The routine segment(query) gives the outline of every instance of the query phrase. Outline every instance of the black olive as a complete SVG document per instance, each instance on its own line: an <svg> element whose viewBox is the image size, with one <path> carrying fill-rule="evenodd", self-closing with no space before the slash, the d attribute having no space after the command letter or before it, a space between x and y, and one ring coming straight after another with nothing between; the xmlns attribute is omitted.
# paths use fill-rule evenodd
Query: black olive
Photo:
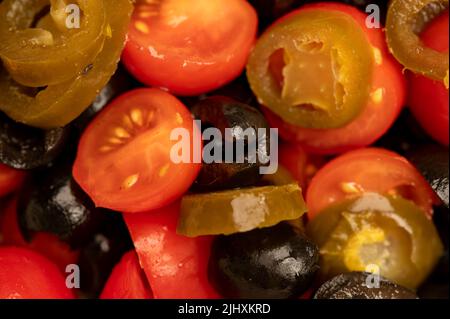
<svg viewBox="0 0 450 319"><path fill-rule="evenodd" d="M106 282L113 268L120 260L124 253L125 253L133 248L132 240L121 214L114 212L109 212L103 225L92 237L89 243L81 249L78 263L80 268L80 287L82 292L85 297L92 298L98 297Z"/></svg>
<svg viewBox="0 0 450 319"><path fill-rule="evenodd" d="M71 167L72 162L65 161L54 166L31 175L20 192L18 203L18 216L19 226L26 240L31 240L34 232L48 232L56 235L62 240L68 243L74 248L78 248L88 241L101 223L106 215L109 211L102 209L97 209L89 198L81 189L72 178Z"/></svg>
<svg viewBox="0 0 450 319"><path fill-rule="evenodd" d="M220 142L222 145L215 144L222 149L222 163L203 163L201 171L197 179L194 184L194 188L199 191L207 191L255 185L261 177L259 169L262 165L260 158L266 160L269 152L270 144L270 138L269 127L264 117L257 109L227 97L219 96L207 98L198 102L191 110L196 119L201 121L202 129L214 127L220 130L222 138ZM243 143L245 148L245 152L243 160L236 160L236 146L238 141ZM225 163L225 152L226 145L232 146L234 155L232 163ZM225 129L232 129L232 138L226 138ZM247 129L251 129L254 134L247 138L244 133ZM211 143L217 143L217 140L213 139L210 141L204 141L206 147ZM264 130L264 136L258 136L258 129ZM248 145L257 145L256 149Z"/></svg>
<svg viewBox="0 0 450 319"><path fill-rule="evenodd" d="M375 276L371 274L359 272L352 272L339 275L333 278L322 285L314 295L314 299L417 299L416 294L408 289L391 282L383 278L379 278L379 281L373 280L370 276Z"/></svg>
<svg viewBox="0 0 450 319"><path fill-rule="evenodd" d="M45 166L57 157L63 150L70 130L68 127L49 130L44 130L30 127L16 122L10 119L4 114L0 112L0 162L16 169L32 169Z"/></svg>
<svg viewBox="0 0 450 319"><path fill-rule="evenodd" d="M286 223L281 223L273 227L260 229L244 233L235 234L228 236L218 236L213 242L209 264L209 278L219 292L226 298L268 298L279 299L296 297L304 293L310 286L318 269L319 255L318 247L292 226Z"/></svg>
<svg viewBox="0 0 450 319"><path fill-rule="evenodd" d="M436 145L430 144L411 149L407 154L408 159L416 166L432 187L445 205L449 207L449 153L448 148Z"/></svg>

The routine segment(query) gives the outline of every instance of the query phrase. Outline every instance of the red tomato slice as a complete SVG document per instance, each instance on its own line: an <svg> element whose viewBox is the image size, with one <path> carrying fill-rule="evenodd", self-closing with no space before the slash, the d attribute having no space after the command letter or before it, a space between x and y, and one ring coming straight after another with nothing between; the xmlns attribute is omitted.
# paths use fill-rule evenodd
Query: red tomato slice
<svg viewBox="0 0 450 319"><path fill-rule="evenodd" d="M306 129L294 126L284 122L275 114L265 108L263 110L271 126L279 129L279 134L283 139L299 143L309 152L323 154L332 154L345 152L357 148L370 145L383 135L392 125L399 114L405 102L406 88L406 83L402 73L402 68L389 52L381 29L370 29L365 26L366 15L352 6L334 3L320 3L303 6L300 11L315 9L334 10L349 14L361 25L374 49L375 59L376 64L373 76L373 87L371 97L362 113L351 123L341 128L324 130L314 129ZM279 21L297 13L297 10L282 18Z"/></svg>
<svg viewBox="0 0 450 319"><path fill-rule="evenodd" d="M123 62L133 75L147 85L166 88L177 95L197 95L216 89L237 77L244 68L249 54L255 40L257 29L257 14L250 4L243 0L165 0L145 1L141 0L137 2L128 35L128 40L123 55Z"/></svg>
<svg viewBox="0 0 450 319"><path fill-rule="evenodd" d="M114 268L100 296L101 299L153 299L152 293L144 273L139 263L139 261L135 251L130 251L124 255L118 264Z"/></svg>
<svg viewBox="0 0 450 319"><path fill-rule="evenodd" d="M432 207L436 200L436 196L430 186L416 168L400 155L383 149L369 148L350 152L340 156L331 161L320 170L312 180L307 192L308 217L313 218L331 204L337 203L365 192L374 192L382 194L395 193L413 201L431 217L433 211Z"/></svg>
<svg viewBox="0 0 450 319"><path fill-rule="evenodd" d="M181 142L192 156L195 147L194 138L199 152L201 152L201 136L193 122L190 112L183 104L172 95L157 89L138 89L124 94L116 99L100 113L88 127L82 136L73 170L74 177L83 190L90 196L97 206L125 212L140 212L159 208L172 202L182 195L192 185L202 165L193 163L192 159L187 163L175 163L170 156L173 147ZM175 129L182 129L189 134L189 140L171 141L170 134Z"/></svg>
<svg viewBox="0 0 450 319"><path fill-rule="evenodd" d="M0 247L0 299L73 299L74 295L72 291L65 286L65 279L55 265L47 259L37 253L27 249L14 247Z"/></svg>
<svg viewBox="0 0 450 319"><path fill-rule="evenodd" d="M286 168L290 172L294 178L299 184L302 190L306 190L312 178L319 169L324 163L324 159L318 156L311 155L306 153L304 149L300 146L295 144L284 143L279 146L279 160L280 164Z"/></svg>
<svg viewBox="0 0 450 319"><path fill-rule="evenodd" d="M409 82L410 86L409 95L409 103L411 111L424 129L437 141L445 145L449 146L449 91L442 82L436 81L420 75L409 73ZM449 52L449 11L447 10L434 20L433 20L421 35L421 38L427 46L441 52Z"/></svg>
<svg viewBox="0 0 450 319"><path fill-rule="evenodd" d="M25 176L25 172L15 169L9 167L3 164L0 164L0 197L7 195L12 192L19 188L19 187L23 181Z"/></svg>
<svg viewBox="0 0 450 319"><path fill-rule="evenodd" d="M79 254L79 250L72 250L68 244L63 242L55 235L48 233L35 233L30 243L26 242L21 233L19 227L17 220L17 199L13 198L8 204L5 210L3 218L0 224L0 234L2 234L2 244L7 245L19 246L30 249L39 253L46 257L57 265L61 272L61 273L65 273L66 266L70 264L76 264L78 260Z"/></svg>
<svg viewBox="0 0 450 319"><path fill-rule="evenodd" d="M209 236L193 238L185 237L177 234L176 230L179 213L180 203L178 202L167 207L151 212L139 214L125 214L124 217L131 234L141 264L144 269L155 299L207 299L220 298L208 281L207 268L212 240Z"/></svg>

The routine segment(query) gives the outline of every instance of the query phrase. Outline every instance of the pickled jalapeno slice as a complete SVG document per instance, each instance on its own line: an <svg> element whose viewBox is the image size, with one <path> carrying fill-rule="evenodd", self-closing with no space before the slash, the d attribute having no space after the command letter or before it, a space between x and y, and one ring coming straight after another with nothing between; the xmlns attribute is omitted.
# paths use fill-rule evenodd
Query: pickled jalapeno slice
<svg viewBox="0 0 450 319"><path fill-rule="evenodd" d="M70 122L83 112L94 100L98 93L107 83L116 70L124 44L133 7L129 0L109 0L104 3L109 31L102 50L86 71L65 82L48 86L42 90L39 90L21 86L13 80L10 74L0 68L0 109L5 112L8 116L16 121L32 126L47 129L63 126Z"/></svg>
<svg viewBox="0 0 450 319"><path fill-rule="evenodd" d="M0 57L3 62L4 66L15 81L23 85L33 87L40 87L57 84L71 79L77 74L81 72L92 62L102 49L109 27L105 10L108 1L102 0L76 0L72 1L64 0L5 0L0 6ZM51 6L50 13L42 19L46 21L34 28L32 24L36 15L50 4ZM69 5L78 7L71 12ZM16 10L19 4L22 10ZM72 20L68 14L74 15Z"/></svg>
<svg viewBox="0 0 450 319"><path fill-rule="evenodd" d="M231 190L206 194L197 194L184 196L181 205L180 217L177 230L179 234L191 237L206 235L222 234L226 235L241 232L249 231L253 229L273 226L282 221L297 219L306 212L306 207L302 197L301 190L297 184L289 184L282 186L270 186Z"/></svg>
<svg viewBox="0 0 450 319"><path fill-rule="evenodd" d="M321 279L326 280L338 274L353 271L363 271L377 272L382 276L398 284L415 290L429 275L443 253L443 246L436 229L434 225L417 205L399 196L383 196L376 193L366 193L360 197L330 206L317 215L307 226L307 233L320 248L321 256Z"/></svg>
<svg viewBox="0 0 450 319"><path fill-rule="evenodd" d="M420 16L429 12L428 19L432 19L436 12L449 6L448 0L392 0L389 6L386 25L386 34L387 42L391 52L395 57L405 68L428 77L432 79L444 82L447 88L449 79L449 56L448 52L439 52L424 45L416 31ZM430 21L421 21L425 23Z"/></svg>
<svg viewBox="0 0 450 319"><path fill-rule="evenodd" d="M252 89L258 98L259 102L281 117L286 122L303 128L324 129L343 127L354 119L362 112L369 98L374 62L373 50L362 28L351 15L339 11L310 8L300 10L282 19L267 30L260 38L250 56L247 66L247 76Z"/></svg>

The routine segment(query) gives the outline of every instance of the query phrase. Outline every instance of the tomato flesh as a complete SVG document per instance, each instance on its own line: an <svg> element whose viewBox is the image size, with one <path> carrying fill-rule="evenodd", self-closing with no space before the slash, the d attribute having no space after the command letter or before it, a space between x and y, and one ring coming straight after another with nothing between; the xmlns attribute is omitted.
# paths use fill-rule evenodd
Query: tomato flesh
<svg viewBox="0 0 450 319"><path fill-rule="evenodd" d="M100 296L101 299L150 299L153 297L142 269L140 266L138 258L135 251L130 251L124 255L118 264L114 268Z"/></svg>
<svg viewBox="0 0 450 319"><path fill-rule="evenodd" d="M73 170L74 177L78 183L90 196L97 206L125 212L139 212L159 208L172 202L186 192L197 176L201 164L193 161L193 153L196 144L201 152L201 137L188 109L172 95L157 89L138 89L121 95L102 111L89 126L82 136ZM178 163L171 159L171 149L181 142L191 156L189 161ZM174 129L181 129L189 135L189 140L174 141L170 137Z"/></svg>
<svg viewBox="0 0 450 319"><path fill-rule="evenodd" d="M166 88L176 95L198 95L217 88L232 80L242 72L251 48L255 40L257 29L257 16L255 10L245 0L158 0L154 1L139 1L136 5L129 31L127 44L123 53L123 61L132 74L145 84L153 86Z"/></svg>
<svg viewBox="0 0 450 319"><path fill-rule="evenodd" d="M65 280L55 264L37 253L27 249L7 246L9 247L0 247L0 299L74 299L73 292L66 287Z"/></svg>
<svg viewBox="0 0 450 319"><path fill-rule="evenodd" d="M334 203L338 203L346 199L353 198L367 192L372 192L382 194L397 194L411 200L423 210L430 217L433 211L432 205L437 201L436 196L430 186L416 168L400 155L383 149L368 148L350 152L340 156L331 161L318 171L312 180L307 191L308 218L313 219L324 209Z"/></svg>
<svg viewBox="0 0 450 319"><path fill-rule="evenodd" d="M140 214L124 214L125 220L129 229L141 264L145 272L155 299L208 299L220 297L208 281L207 268L212 241L212 237L208 236L189 238L177 234L176 230L180 208L180 203L179 202L158 210Z"/></svg>

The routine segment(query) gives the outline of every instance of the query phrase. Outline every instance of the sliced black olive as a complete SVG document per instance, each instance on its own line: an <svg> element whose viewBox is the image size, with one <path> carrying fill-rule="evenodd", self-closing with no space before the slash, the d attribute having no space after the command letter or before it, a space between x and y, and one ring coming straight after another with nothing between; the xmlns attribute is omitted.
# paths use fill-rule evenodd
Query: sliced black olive
<svg viewBox="0 0 450 319"><path fill-rule="evenodd" d="M0 162L16 169L32 169L45 166L57 157L63 150L70 131L69 127L49 130L48 131L27 126L16 122L10 119L0 111Z"/></svg>
<svg viewBox="0 0 450 319"><path fill-rule="evenodd" d="M121 213L109 212L101 228L94 234L89 242L81 249L78 263L80 268L80 287L85 297L92 298L98 297L106 282L113 268L120 260L124 253L132 249L133 247L132 241L122 216Z"/></svg>
<svg viewBox="0 0 450 319"><path fill-rule="evenodd" d="M432 187L445 205L449 208L449 153L448 148L436 145L431 144L413 148L407 153L408 159L416 166Z"/></svg>
<svg viewBox="0 0 450 319"><path fill-rule="evenodd" d="M18 216L19 226L26 240L31 240L34 232L48 232L56 235L62 240L69 243L74 248L78 248L87 242L104 219L104 216L110 212L103 209L97 209L89 198L81 189L72 178L71 170L72 162L64 162L31 175L19 195L18 206Z"/></svg>
<svg viewBox="0 0 450 319"><path fill-rule="evenodd" d="M319 253L317 246L300 233L298 229L286 223L281 223L273 227L255 230L249 232L217 237L212 246L211 255L209 263L209 278L219 292L226 298L265 298L281 299L297 297L306 291L310 286L315 274L318 269Z"/></svg>
<svg viewBox="0 0 450 319"><path fill-rule="evenodd" d="M314 299L417 299L416 294L408 289L391 282L383 278L379 278L379 281L372 279L373 274L358 272L352 272L339 275L324 283L314 295Z"/></svg>
<svg viewBox="0 0 450 319"><path fill-rule="evenodd" d="M207 98L198 102L191 110L196 119L200 120L202 125L202 129L214 127L220 130L222 139L218 142L216 138L209 141L204 141L206 147L212 143L221 143L216 145L222 149L222 163L203 163L201 171L197 179L194 184L194 188L199 191L208 191L255 185L261 177L259 173L259 168L263 165L260 160L263 158L266 159L270 150L270 138L269 127L264 117L257 109L227 97L219 96ZM245 146L245 152L243 160L236 160L236 148L237 142L243 142ZM226 145L233 147L234 158L232 163L225 163ZM226 129L232 129L232 136L228 139L225 134ZM244 134L249 128L253 133L249 137ZM264 135L258 136L258 130L263 130ZM248 145L257 145L256 148Z"/></svg>

